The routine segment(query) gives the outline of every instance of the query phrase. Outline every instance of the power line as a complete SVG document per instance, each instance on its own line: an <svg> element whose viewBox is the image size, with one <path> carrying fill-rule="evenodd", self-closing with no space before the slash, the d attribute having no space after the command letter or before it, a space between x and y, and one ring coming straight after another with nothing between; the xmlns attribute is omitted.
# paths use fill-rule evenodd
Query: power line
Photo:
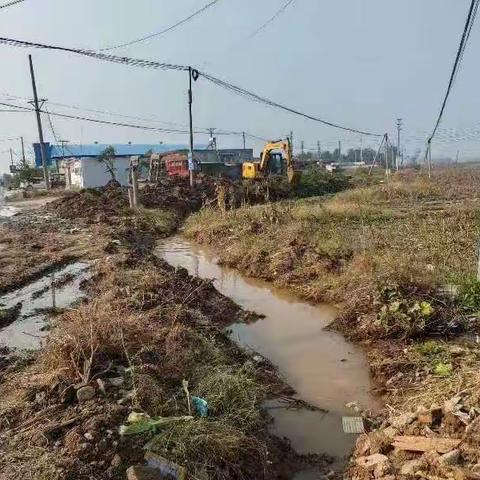
<svg viewBox="0 0 480 480"><path fill-rule="evenodd" d="M71 48L59 46L26 41L4 37L0 37L0 43L17 47L46 49L71 53L113 63L145 68L160 69L167 70L188 71L189 66L178 65L167 63L158 62L150 60L130 58L106 54L91 50Z"/></svg>
<svg viewBox="0 0 480 480"><path fill-rule="evenodd" d="M11 1L2 5L0 5L0 9L6 8L22 2L26 0L14 0L12 1Z"/></svg>
<svg viewBox="0 0 480 480"><path fill-rule="evenodd" d="M107 51L127 47L139 43L143 42L152 38L157 37L169 32L186 23L198 15L202 13L219 2L221 0L213 0L200 9L196 11L192 14L176 23L158 32L150 34L144 37L137 39L124 43L110 47L100 49L100 51Z"/></svg>
<svg viewBox="0 0 480 480"><path fill-rule="evenodd" d="M383 134L368 132L344 126L327 121L315 116L307 114L295 109L278 103L268 99L235 85L219 79L211 75L186 66L155 62L155 61L116 56L107 54L104 54L89 50L77 49L43 44L8 38L4 37L0 37L0 43L20 47L25 47L38 48L69 52L105 61L133 66L137 67L170 70L193 71L196 75L200 75L210 82L242 97L276 108L292 113L337 129L369 136L382 137Z"/></svg>
<svg viewBox="0 0 480 480"><path fill-rule="evenodd" d="M368 136L382 137L384 134L373 133L339 125L305 113L287 106L278 103L230 83L217 78L204 72L198 72L199 75L214 84L244 98L254 101L295 114L331 127L354 133L356 133Z"/></svg>
<svg viewBox="0 0 480 480"><path fill-rule="evenodd" d="M294 2L296 0L288 0L287 2L283 4L280 8L272 17L250 34L248 38L250 39L254 37L269 25L288 8L288 6Z"/></svg>
<svg viewBox="0 0 480 480"><path fill-rule="evenodd" d="M428 140L428 144L430 144L436 134L444 113L446 106L449 97L461 63L466 48L479 6L480 0L472 0L470 6L460 44L457 53L450 78L446 93L441 107L440 112L431 135Z"/></svg>

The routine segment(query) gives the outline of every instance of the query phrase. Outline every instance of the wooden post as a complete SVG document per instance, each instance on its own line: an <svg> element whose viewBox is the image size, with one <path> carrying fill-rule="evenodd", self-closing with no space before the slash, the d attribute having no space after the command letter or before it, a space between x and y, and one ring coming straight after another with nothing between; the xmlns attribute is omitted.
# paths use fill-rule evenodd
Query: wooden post
<svg viewBox="0 0 480 480"><path fill-rule="evenodd" d="M138 172L139 162L140 156L132 156L130 163L131 180L132 186L132 199L131 203L134 208L138 208Z"/></svg>

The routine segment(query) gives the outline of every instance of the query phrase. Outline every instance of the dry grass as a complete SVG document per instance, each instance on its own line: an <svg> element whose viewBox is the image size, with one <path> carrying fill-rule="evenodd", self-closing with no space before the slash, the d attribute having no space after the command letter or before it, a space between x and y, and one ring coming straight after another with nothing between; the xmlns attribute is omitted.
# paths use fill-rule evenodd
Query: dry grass
<svg viewBox="0 0 480 480"><path fill-rule="evenodd" d="M38 406L30 401L41 391L48 403L57 403L60 395L76 384L95 384L95 380L120 369L126 369L124 389L132 391L131 407L153 416L188 416L188 408L181 382L188 379L191 394L205 398L209 405L209 417L171 426L157 433L151 447L167 458L185 465L192 478L227 479L235 478L242 479L252 478L264 462L269 443L266 427L267 421L261 412L261 405L273 388L278 388L279 382L269 381L253 363L225 337L221 330L226 319L234 318L239 308L217 293L209 283L180 274L161 261L151 260L141 261L133 268L112 258L98 265L96 275L90 284L91 301L65 313L58 322L36 364L11 376L2 386L0 413L5 421L3 427L8 429L25 423ZM53 462L44 467L39 460L30 456L40 445L30 439L39 437L45 425L40 418L28 428L28 447L25 454L14 455L15 436L9 435L9 440L0 451L2 458L11 462L12 471L38 469L38 478L57 478ZM196 322L198 318L210 320L210 325L199 326ZM57 413L63 415L70 409L67 405ZM116 431L121 421L108 427ZM78 458L75 464L88 468ZM143 444L152 440L151 436L145 436ZM61 421L53 418L50 413L48 422ZM78 415L79 410L68 415Z"/></svg>
<svg viewBox="0 0 480 480"><path fill-rule="evenodd" d="M246 208L220 215L215 210L204 210L187 220L186 235L198 241L217 247L220 261L254 276L274 282L278 286L292 288L307 299L343 304L343 314L337 325L348 335L363 340L390 338L408 339L459 333L477 328L477 322L467 322L468 312L462 303L453 302L439 295L438 288L446 284L461 284L476 273L478 234L478 210L480 203L480 170L476 169L438 170L432 180L411 172L393 177L387 181L342 192L326 200L318 199L299 200ZM405 356L402 349L390 350L394 344L388 343L382 350L370 349L382 359L391 356L393 360L379 367L373 360L377 378L385 381L403 369L414 373L419 369L428 373L417 377L405 386L407 390L429 386L424 396L415 400L422 402L437 389L439 395L453 392L463 384L476 385L476 378L461 362L453 363L452 388L444 389L449 379L437 378L422 362ZM421 312L422 302L430 306ZM472 360L472 371L478 365Z"/></svg>

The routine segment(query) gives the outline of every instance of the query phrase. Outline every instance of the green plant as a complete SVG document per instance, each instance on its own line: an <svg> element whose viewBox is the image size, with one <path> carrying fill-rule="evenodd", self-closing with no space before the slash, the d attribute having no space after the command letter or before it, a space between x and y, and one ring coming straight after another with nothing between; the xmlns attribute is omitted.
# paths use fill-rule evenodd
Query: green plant
<svg viewBox="0 0 480 480"><path fill-rule="evenodd" d="M480 311L480 281L473 277L467 277L464 281L460 288L458 297L458 301L461 307L466 310L472 312L476 312Z"/></svg>

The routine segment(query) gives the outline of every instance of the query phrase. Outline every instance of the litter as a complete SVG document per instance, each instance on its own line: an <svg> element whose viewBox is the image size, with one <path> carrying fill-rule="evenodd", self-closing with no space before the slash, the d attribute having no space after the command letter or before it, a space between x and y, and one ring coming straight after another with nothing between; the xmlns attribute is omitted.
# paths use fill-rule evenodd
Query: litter
<svg viewBox="0 0 480 480"><path fill-rule="evenodd" d="M362 417L348 417L344 416L342 419L342 424L344 433L353 434L360 434L365 432L364 424Z"/></svg>
<svg viewBox="0 0 480 480"><path fill-rule="evenodd" d="M204 418L208 416L208 403L202 398L194 396L192 396L191 399L196 412L200 417Z"/></svg>

